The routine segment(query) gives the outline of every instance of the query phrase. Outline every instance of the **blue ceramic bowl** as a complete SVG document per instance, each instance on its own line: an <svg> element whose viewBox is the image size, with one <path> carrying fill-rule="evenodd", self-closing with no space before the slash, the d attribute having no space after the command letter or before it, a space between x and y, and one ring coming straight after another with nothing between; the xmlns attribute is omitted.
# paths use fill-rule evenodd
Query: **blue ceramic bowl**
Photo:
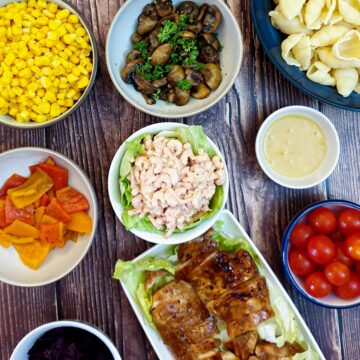
<svg viewBox="0 0 360 360"><path fill-rule="evenodd" d="M255 29L262 45L267 55L271 61L285 78L301 91L325 103L344 109L355 111L360 111L360 96L354 92L351 96L345 98L340 95L334 87L324 86L311 81L306 77L306 73L302 71L296 66L290 66L282 59L280 47L282 42L286 36L272 26L269 14L276 6L272 0L250 0L251 13Z"/></svg>
<svg viewBox="0 0 360 360"><path fill-rule="evenodd" d="M345 300L338 297L333 293L322 299L318 299L313 297L306 292L304 284L304 278L296 275L290 269L288 261L288 255L293 246L290 242L290 236L296 224L305 222L307 215L313 210L319 207L326 207L338 214L343 210L350 208L356 209L360 211L360 205L346 200L323 200L309 205L297 214L290 223L285 231L282 242L282 260L286 275L295 290L306 299L318 305L329 308L351 308L360 305L360 297L352 300Z"/></svg>

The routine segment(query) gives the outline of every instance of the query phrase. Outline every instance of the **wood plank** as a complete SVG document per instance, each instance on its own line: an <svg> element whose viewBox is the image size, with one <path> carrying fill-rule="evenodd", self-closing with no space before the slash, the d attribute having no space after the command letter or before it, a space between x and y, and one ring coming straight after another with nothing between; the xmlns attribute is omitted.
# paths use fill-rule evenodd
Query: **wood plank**
<svg viewBox="0 0 360 360"><path fill-rule="evenodd" d="M359 159L360 147L358 135L360 133L359 114L352 112L339 110L329 107L324 107L322 110L333 122L339 134L341 145L341 152L338 166L337 167L327 183L327 190L329 198L336 199L349 200L359 204L360 202L360 191L359 187L360 173ZM360 313L358 308L353 308L339 311L340 329L341 339L343 346L343 359L355 359L359 358L360 350L359 336L360 320Z"/></svg>
<svg viewBox="0 0 360 360"><path fill-rule="evenodd" d="M29 332L40 325L57 320L55 285L50 285L42 287L32 288L20 288L0 283L0 340L0 359L9 359L12 352L19 341Z"/></svg>

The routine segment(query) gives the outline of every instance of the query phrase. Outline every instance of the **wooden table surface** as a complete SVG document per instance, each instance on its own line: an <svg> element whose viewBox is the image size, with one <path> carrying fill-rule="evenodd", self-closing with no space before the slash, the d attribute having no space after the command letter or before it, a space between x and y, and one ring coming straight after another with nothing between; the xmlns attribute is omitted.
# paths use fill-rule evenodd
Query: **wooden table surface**
<svg viewBox="0 0 360 360"><path fill-rule="evenodd" d="M230 92L216 106L204 113L194 117L182 119L186 124L201 124L207 133L219 146L226 158L231 180L230 195L227 205L250 235L281 280L303 316L328 360L360 360L360 309L342 310L329 310L315 305L301 298L292 288L285 278L280 259L281 238L285 228L293 216L306 205L322 199L346 199L360 203L360 168L359 164L360 142L360 119L358 114L337 109L318 102L302 94L281 77L266 57L254 33L249 12L249 0L228 0L229 5L240 23L245 43L245 53L241 72ZM25 334L39 325L60 319L79 319L95 324L111 337L125 360L157 359L153 349L147 340L118 282L110 278L117 258L130 260L151 246L126 231L117 219L111 207L107 190L107 179L109 167L114 154L125 139L138 129L161 120L142 113L131 106L118 94L109 77L105 61L105 41L111 21L124 0L72 0L92 25L99 47L100 63L98 75L94 88L86 102L68 119L47 129L32 131L22 131L0 127L0 151L27 146L45 147L61 152L79 164L89 176L96 190L99 202L100 220L97 235L91 248L84 260L72 273L54 284L36 288L19 288L0 283L0 360L8 360L13 349ZM339 164L332 176L324 183L312 189L300 191L286 189L275 184L266 177L257 164L254 147L256 134L263 120L272 112L287 105L306 105L320 110L332 120L339 134L342 148Z"/></svg>

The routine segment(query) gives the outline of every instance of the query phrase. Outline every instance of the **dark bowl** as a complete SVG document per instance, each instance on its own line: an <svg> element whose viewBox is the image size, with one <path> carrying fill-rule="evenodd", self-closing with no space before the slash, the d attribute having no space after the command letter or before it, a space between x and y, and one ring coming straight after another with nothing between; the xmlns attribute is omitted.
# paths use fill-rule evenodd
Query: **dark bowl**
<svg viewBox="0 0 360 360"><path fill-rule="evenodd" d="M353 92L352 95L346 98L340 95L334 87L320 85L308 79L305 72L301 71L298 67L288 65L283 59L281 55L281 42L287 37L278 30L274 28L268 15L276 6L272 0L251 0L250 3L251 14L256 32L265 51L268 57L271 61L284 77L300 90L306 94L311 96L323 102L343 109L355 111L360 111L360 95Z"/></svg>

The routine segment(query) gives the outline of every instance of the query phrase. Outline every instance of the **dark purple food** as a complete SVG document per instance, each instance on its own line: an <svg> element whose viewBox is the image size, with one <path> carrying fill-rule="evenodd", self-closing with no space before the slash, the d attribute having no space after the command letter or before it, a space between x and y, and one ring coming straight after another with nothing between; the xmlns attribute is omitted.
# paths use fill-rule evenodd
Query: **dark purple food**
<svg viewBox="0 0 360 360"><path fill-rule="evenodd" d="M61 327L50 330L39 338L28 352L29 360L110 360L114 360L114 358L105 344L95 335L85 330L72 327Z"/></svg>

